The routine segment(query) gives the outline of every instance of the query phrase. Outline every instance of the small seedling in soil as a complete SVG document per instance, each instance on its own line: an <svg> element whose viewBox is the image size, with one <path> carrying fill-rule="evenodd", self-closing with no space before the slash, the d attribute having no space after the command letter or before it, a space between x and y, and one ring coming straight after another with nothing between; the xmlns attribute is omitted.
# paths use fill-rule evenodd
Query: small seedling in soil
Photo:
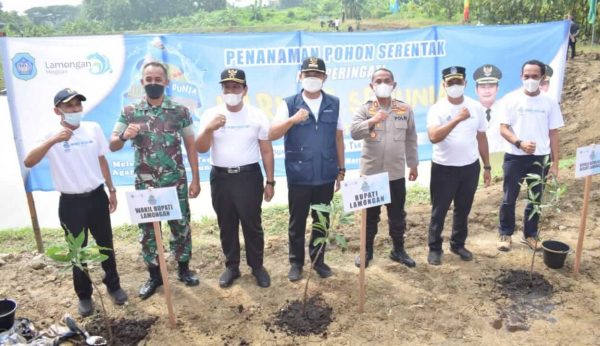
<svg viewBox="0 0 600 346"><path fill-rule="evenodd" d="M308 335L309 333L320 334L325 330L331 321L332 308L328 306L320 294L318 294L308 299L308 288L312 272L317 259L321 254L327 245L334 242L344 251L347 247L347 242L344 236L335 232L339 225L350 224L353 220L352 213L344 213L341 199L335 196L329 205L323 204L311 205L311 209L315 211L317 215L318 221L312 225L314 229L318 230L322 235L314 240L313 245L318 246L316 255L311 262L311 269L308 273L304 289L302 302L295 300L287 304L287 306L279 311L275 324L290 332L300 335Z"/></svg>
<svg viewBox="0 0 600 346"><path fill-rule="evenodd" d="M63 271L71 270L75 267L79 268L90 280L100 300L103 313L103 317L109 336L109 343L113 339L112 332L107 318L107 314L104 302L103 297L95 282L91 279L87 266L94 264L99 264L109 258L100 251L112 251L112 249L99 246L92 240L85 246L83 246L85 239L85 232L80 232L77 238L67 229L66 239L66 243L62 243L48 248L45 254L51 259L58 262L64 263Z"/></svg>
<svg viewBox="0 0 600 346"><path fill-rule="evenodd" d="M546 210L549 212L560 212L560 202L562 197L566 191L566 185L558 182L556 176L552 175L547 175L548 170L552 164L547 155L542 163L537 162L533 163L541 167L541 174L529 173L524 180L527 184L527 197L528 203L532 205L532 210L529 216L529 221L537 215L540 219L538 224L541 224L541 218L547 214ZM530 285L533 285L533 270L538 241L541 231L538 227L538 234L536 238L535 244L531 261L530 272ZM533 188L541 186L542 195L540 199L540 192L535 192Z"/></svg>

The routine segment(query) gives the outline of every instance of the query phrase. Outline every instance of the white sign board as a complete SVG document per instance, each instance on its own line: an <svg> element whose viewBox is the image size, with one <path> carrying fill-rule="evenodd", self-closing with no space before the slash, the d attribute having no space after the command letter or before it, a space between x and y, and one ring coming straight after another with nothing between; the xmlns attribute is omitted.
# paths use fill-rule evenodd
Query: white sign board
<svg viewBox="0 0 600 346"><path fill-rule="evenodd" d="M575 174L576 178L580 178L592 175L600 174L600 145L590 145L592 146L582 147L578 148L576 154L576 170Z"/></svg>
<svg viewBox="0 0 600 346"><path fill-rule="evenodd" d="M139 190L131 191L126 193L130 216L133 223L147 223L151 222L181 219L181 211L176 189L175 187L167 187L163 188L156 188L144 190Z"/></svg>
<svg viewBox="0 0 600 346"><path fill-rule="evenodd" d="M351 180L344 180L341 187L343 204L344 204L344 211L349 212L376 206L390 203L391 199L389 185L388 172L367 176L363 176L359 178Z"/></svg>

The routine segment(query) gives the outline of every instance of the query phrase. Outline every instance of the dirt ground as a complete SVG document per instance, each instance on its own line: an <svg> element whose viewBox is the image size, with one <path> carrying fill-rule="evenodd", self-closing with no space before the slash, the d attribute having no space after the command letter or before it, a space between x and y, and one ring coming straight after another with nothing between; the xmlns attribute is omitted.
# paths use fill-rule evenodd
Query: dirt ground
<svg viewBox="0 0 600 346"><path fill-rule="evenodd" d="M194 257L191 264L202 280L198 287L187 287L176 280L176 267L170 263L171 285L178 327L170 330L162 289L145 302L137 298L137 289L148 276L139 255L139 243L116 242L116 253L123 286L130 296L130 302L122 307L107 304L110 318L141 319L159 317L141 344L146 345L298 345L303 344L344 345L378 344L383 345L413 344L476 345L524 344L539 345L600 345L600 234L600 191L597 179L593 184L580 274L577 278L571 274L575 255L569 254L564 269L547 269L539 253L535 262L536 284L531 290L527 285L518 285L530 263L531 253L516 237L512 251L505 253L496 250L498 209L501 196L501 182L495 181L491 187L478 191L470 219L470 233L466 246L475 253L473 262L464 262L449 252L446 240L443 265L436 267L426 264L426 237L430 213L428 204L408 207L407 251L417 260L417 267L410 269L387 259L391 244L384 223L376 240L375 257L366 273L367 289L365 312L358 314L358 269L352 264L359 247L358 226L343 230L350 243L347 252L332 247L326 256L335 273L330 279L313 278L309 290L311 294L320 293L333 310L333 320L326 330L318 335L291 336L274 325L274 316L289 301L301 298L304 280L294 283L287 281L287 236L266 236L265 265L272 277L272 285L268 289L258 288L248 268L242 268L242 277L229 289L219 289L218 281L223 261L217 235L200 229L194 229ZM76 302L69 275L60 274L55 264L34 253L0 255L0 297L13 297L19 304L17 317L28 317L40 328L57 321L66 312L70 312L83 325L93 320L78 318ZM599 112L600 59L592 54L569 61L562 106L567 124L561 135L564 157L573 155L576 147L600 142L600 126L596 118ZM561 178L568 186L563 212L544 219L542 238L562 241L576 248L583 195L583 181L573 179L574 168L561 170ZM524 202L520 201L517 212L521 215ZM448 221L444 235L448 234Z"/></svg>

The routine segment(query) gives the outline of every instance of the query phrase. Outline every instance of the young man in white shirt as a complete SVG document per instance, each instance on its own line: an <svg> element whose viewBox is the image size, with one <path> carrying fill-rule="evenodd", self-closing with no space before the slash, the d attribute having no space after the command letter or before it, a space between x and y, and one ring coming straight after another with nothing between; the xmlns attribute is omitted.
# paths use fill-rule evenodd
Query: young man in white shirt
<svg viewBox="0 0 600 346"><path fill-rule="evenodd" d="M468 218L479 179L480 165L478 156L481 156L484 166L484 182L487 187L491 179L488 146L486 136L486 123L479 104L474 100L463 95L466 84L464 67L453 66L442 70L443 84L448 97L440 100L430 108L427 117L427 126L429 138L433 145L430 185L432 212L429 230L429 247L428 264L440 266L442 257L442 233L446 215L451 203L454 203L454 210L452 230L450 241L450 250L466 262L472 260L472 253L464 247L468 232Z"/></svg>
<svg viewBox="0 0 600 346"><path fill-rule="evenodd" d="M196 140L196 148L201 154L210 150L210 162L212 166L210 177L212 204L217 216L220 232L221 245L226 259L226 268L220 278L219 283L222 288L231 286L235 280L241 276L239 268L240 259L239 226L241 222L245 244L247 264L251 267L259 287L270 287L270 276L263 266L264 248L264 235L261 220L261 200L270 201L274 194L274 156L271 142L268 138L269 124L267 117L260 109L244 103L243 98L247 95L248 89L244 70L230 68L224 70L221 74L222 97L225 104L208 109L203 115L200 133ZM263 177L258 161L261 157L267 178L263 187Z"/></svg>
<svg viewBox="0 0 600 346"><path fill-rule="evenodd" d="M514 91L504 97L503 102L505 109L501 123L501 134L507 140L505 144L503 198L499 214L499 241L497 246L500 251L509 251L512 243L512 238L515 228L515 207L521 183L524 179L528 185L529 182L525 177L530 173L543 174L542 164L546 156L550 155L552 162L546 173L558 177L559 155L559 128L565 126L559 104L546 94L541 92L539 86L546 76L546 64L536 60L531 60L524 63L522 67L521 78L524 87ZM533 208L532 204L528 203L524 213L523 242L531 248L539 248L538 239L538 214L530 218ZM542 185L533 187L533 192L538 194L538 200L541 200Z"/></svg>
<svg viewBox="0 0 600 346"><path fill-rule="evenodd" d="M67 88L58 92L54 98L54 113L60 118L60 125L45 135L40 144L28 153L24 161L25 166L30 168L36 165L46 156L49 160L54 188L61 193L59 204L59 219L64 230L77 236L82 232L86 233L84 247L88 240L88 230L92 235L98 245L112 250L102 251L109 258L102 262L102 267L105 272L104 282L111 297L116 304L121 305L127 301L127 294L121 289L114 252L110 214L116 210L117 203L116 190L113 184L105 155L109 151L108 144L99 125L94 122L81 122L83 108L81 102L86 100L85 96L72 89ZM92 295L93 288L88 274L75 267L73 271L74 288L79 298L78 312L83 316L90 316L94 310ZM110 194L108 197L104 189L105 183Z"/></svg>

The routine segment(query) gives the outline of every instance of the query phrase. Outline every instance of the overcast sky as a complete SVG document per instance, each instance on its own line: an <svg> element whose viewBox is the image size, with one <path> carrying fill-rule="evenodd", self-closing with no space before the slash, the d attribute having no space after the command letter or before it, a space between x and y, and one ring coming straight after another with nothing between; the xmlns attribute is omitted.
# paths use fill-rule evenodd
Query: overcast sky
<svg viewBox="0 0 600 346"><path fill-rule="evenodd" d="M82 0L0 0L3 6L3 11L16 11L20 13L20 14L24 14L24 11L30 8L35 7L41 7L55 5L78 5L82 3Z"/></svg>

